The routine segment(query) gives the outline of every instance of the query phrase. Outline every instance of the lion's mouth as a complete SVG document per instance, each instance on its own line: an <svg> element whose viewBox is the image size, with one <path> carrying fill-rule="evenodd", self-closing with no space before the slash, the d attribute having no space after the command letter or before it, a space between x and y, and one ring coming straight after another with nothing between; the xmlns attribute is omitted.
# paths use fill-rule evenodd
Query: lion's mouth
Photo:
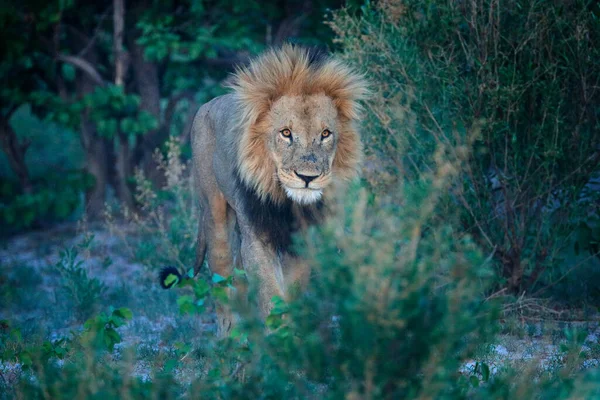
<svg viewBox="0 0 600 400"><path fill-rule="evenodd" d="M321 199L323 193L321 189L303 188L291 188L284 185L284 188L287 196L293 201L300 204L306 205L315 203Z"/></svg>
<svg viewBox="0 0 600 400"><path fill-rule="evenodd" d="M296 171L290 172L282 170L279 170L277 174L280 184L289 199L296 203L304 205L314 204L322 198L324 188L329 182L329 175L320 174L315 176L307 176L308 174Z"/></svg>

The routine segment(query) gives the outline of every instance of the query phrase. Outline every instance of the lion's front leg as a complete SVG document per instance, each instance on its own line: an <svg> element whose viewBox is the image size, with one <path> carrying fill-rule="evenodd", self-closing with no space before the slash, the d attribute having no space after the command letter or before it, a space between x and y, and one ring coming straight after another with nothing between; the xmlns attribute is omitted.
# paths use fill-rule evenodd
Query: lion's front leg
<svg viewBox="0 0 600 400"><path fill-rule="evenodd" d="M301 295L305 290L308 284L310 278L311 270L309 263L305 260L299 257L293 256L289 254L286 254L283 259L283 270L287 295L286 300L291 300Z"/></svg>
<svg viewBox="0 0 600 400"><path fill-rule="evenodd" d="M210 215L205 220L204 230L208 240L209 259L208 263L212 272L226 278L231 275L233 271L233 262L229 240L228 213L232 213L231 212L223 195L218 191L209 199ZM217 303L216 305L217 323L217 332L219 337L223 337L227 336L233 327L234 317L230 305ZM226 289L230 296L230 289Z"/></svg>
<svg viewBox="0 0 600 400"><path fill-rule="evenodd" d="M242 227L242 233L241 254L244 267L247 272L248 278L252 289L258 293L258 305L260 314L263 320L269 315L272 307L271 299L275 296L285 298L286 292L285 281L281 261L273 248L247 227Z"/></svg>

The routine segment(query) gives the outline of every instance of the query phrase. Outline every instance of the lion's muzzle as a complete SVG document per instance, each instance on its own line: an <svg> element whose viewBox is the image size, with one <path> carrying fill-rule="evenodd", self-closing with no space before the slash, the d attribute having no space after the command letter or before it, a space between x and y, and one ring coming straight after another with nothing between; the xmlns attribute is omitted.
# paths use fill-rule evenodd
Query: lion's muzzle
<svg viewBox="0 0 600 400"><path fill-rule="evenodd" d="M303 181L305 182L305 188L309 188L309 183L318 178L321 174L313 174L299 173L298 171L294 171L297 177L298 177Z"/></svg>

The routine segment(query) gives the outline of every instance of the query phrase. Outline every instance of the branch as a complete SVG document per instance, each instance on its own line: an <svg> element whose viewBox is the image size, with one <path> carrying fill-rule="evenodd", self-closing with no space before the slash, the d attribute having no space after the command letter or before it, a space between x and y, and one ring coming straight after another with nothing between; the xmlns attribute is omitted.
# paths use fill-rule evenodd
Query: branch
<svg viewBox="0 0 600 400"><path fill-rule="evenodd" d="M80 57L62 54L58 54L56 58L58 60L72 65L78 68L88 75L93 81L99 85L104 86L107 84L96 69L91 63Z"/></svg>
<svg viewBox="0 0 600 400"><path fill-rule="evenodd" d="M126 70L126 64L123 52L123 36L125 20L125 9L124 0L114 0L113 5L113 23L114 27L113 34L113 38L115 66L115 84L118 86L123 86Z"/></svg>
<svg viewBox="0 0 600 400"><path fill-rule="evenodd" d="M113 6L109 6L101 16L92 36L87 45L80 51L79 50L78 56L82 56L86 54L95 43L99 35L101 26L105 19L108 15L112 7Z"/></svg>
<svg viewBox="0 0 600 400"><path fill-rule="evenodd" d="M28 168L25 162L25 154L30 143L30 141L19 143L16 133L11 126L8 119L4 118L0 120L0 146L6 155L12 170L18 178L24 193L30 193L32 189Z"/></svg>
<svg viewBox="0 0 600 400"><path fill-rule="evenodd" d="M14 113L21 105L22 104L14 104L12 105L7 107L7 110L2 117L3 117L4 120L9 121Z"/></svg>

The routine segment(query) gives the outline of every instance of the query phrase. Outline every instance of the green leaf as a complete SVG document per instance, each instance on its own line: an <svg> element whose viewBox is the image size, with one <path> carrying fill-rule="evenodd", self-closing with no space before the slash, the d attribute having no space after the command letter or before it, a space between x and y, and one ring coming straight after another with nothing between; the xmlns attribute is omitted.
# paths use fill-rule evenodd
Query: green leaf
<svg viewBox="0 0 600 400"><path fill-rule="evenodd" d="M67 63L63 63L61 68L61 72L63 77L66 81L71 82L75 80L75 69L72 65Z"/></svg>
<svg viewBox="0 0 600 400"><path fill-rule="evenodd" d="M113 315L117 316L126 320L128 320L132 318L133 314L131 310L128 308L122 307L113 311Z"/></svg>
<svg viewBox="0 0 600 400"><path fill-rule="evenodd" d="M282 326L283 324L283 319L281 315L277 315L271 314L266 318L265 323L265 325L270 329L275 330Z"/></svg>
<svg viewBox="0 0 600 400"><path fill-rule="evenodd" d="M198 279L194 284L194 292L197 298L204 298L210 291L211 287L210 286L207 282L202 279Z"/></svg>
<svg viewBox="0 0 600 400"><path fill-rule="evenodd" d="M182 307L180 306L187 304L193 304L194 300L194 298L190 295L184 295L179 297L178 296L177 302L178 306Z"/></svg>
<svg viewBox="0 0 600 400"><path fill-rule="evenodd" d="M216 273L215 272L212 276L212 282L216 284L227 281L226 280L226 279L220 275Z"/></svg>
<svg viewBox="0 0 600 400"><path fill-rule="evenodd" d="M471 375L469 379L470 382L473 387L478 387L480 383L479 379L476 376L472 375Z"/></svg>
<svg viewBox="0 0 600 400"><path fill-rule="evenodd" d="M489 380L490 375L490 371L489 366L485 363L481 363L481 367L482 379L485 383L486 382Z"/></svg>
<svg viewBox="0 0 600 400"><path fill-rule="evenodd" d="M180 342L176 342L174 345L174 346L177 351L178 355L180 355L180 356L190 352L192 348L191 344L187 343Z"/></svg>
<svg viewBox="0 0 600 400"><path fill-rule="evenodd" d="M173 372L177 367L178 365L178 360L176 359L170 359L166 361L163 368L164 372L169 373Z"/></svg>
<svg viewBox="0 0 600 400"><path fill-rule="evenodd" d="M223 303L227 303L228 301L228 297L227 290L225 287L217 286L218 287L213 287L211 291L212 296L219 302Z"/></svg>
<svg viewBox="0 0 600 400"><path fill-rule="evenodd" d="M114 345L120 343L121 341L121 337L115 329L111 328L107 328L105 332L105 338L108 338L108 349L113 352L114 346Z"/></svg>
<svg viewBox="0 0 600 400"><path fill-rule="evenodd" d="M112 315L110 318L109 324L110 324L115 327L119 327L124 325L125 323L124 319L121 318L117 316Z"/></svg>
<svg viewBox="0 0 600 400"><path fill-rule="evenodd" d="M272 302L274 306L270 314L273 315L281 315L289 312L289 307L288 305L281 297L277 296L273 296L272 301Z"/></svg>
<svg viewBox="0 0 600 400"><path fill-rule="evenodd" d="M197 310L193 303L183 303L185 304L181 304L179 307L180 314L184 315L187 314L192 314L197 311Z"/></svg>
<svg viewBox="0 0 600 400"><path fill-rule="evenodd" d="M234 268L234 276L237 277L246 277L246 272L245 270L237 269L239 268Z"/></svg>
<svg viewBox="0 0 600 400"><path fill-rule="evenodd" d="M19 354L19 360L24 368L29 368L33 363L31 355L27 352L21 352L23 353Z"/></svg>

